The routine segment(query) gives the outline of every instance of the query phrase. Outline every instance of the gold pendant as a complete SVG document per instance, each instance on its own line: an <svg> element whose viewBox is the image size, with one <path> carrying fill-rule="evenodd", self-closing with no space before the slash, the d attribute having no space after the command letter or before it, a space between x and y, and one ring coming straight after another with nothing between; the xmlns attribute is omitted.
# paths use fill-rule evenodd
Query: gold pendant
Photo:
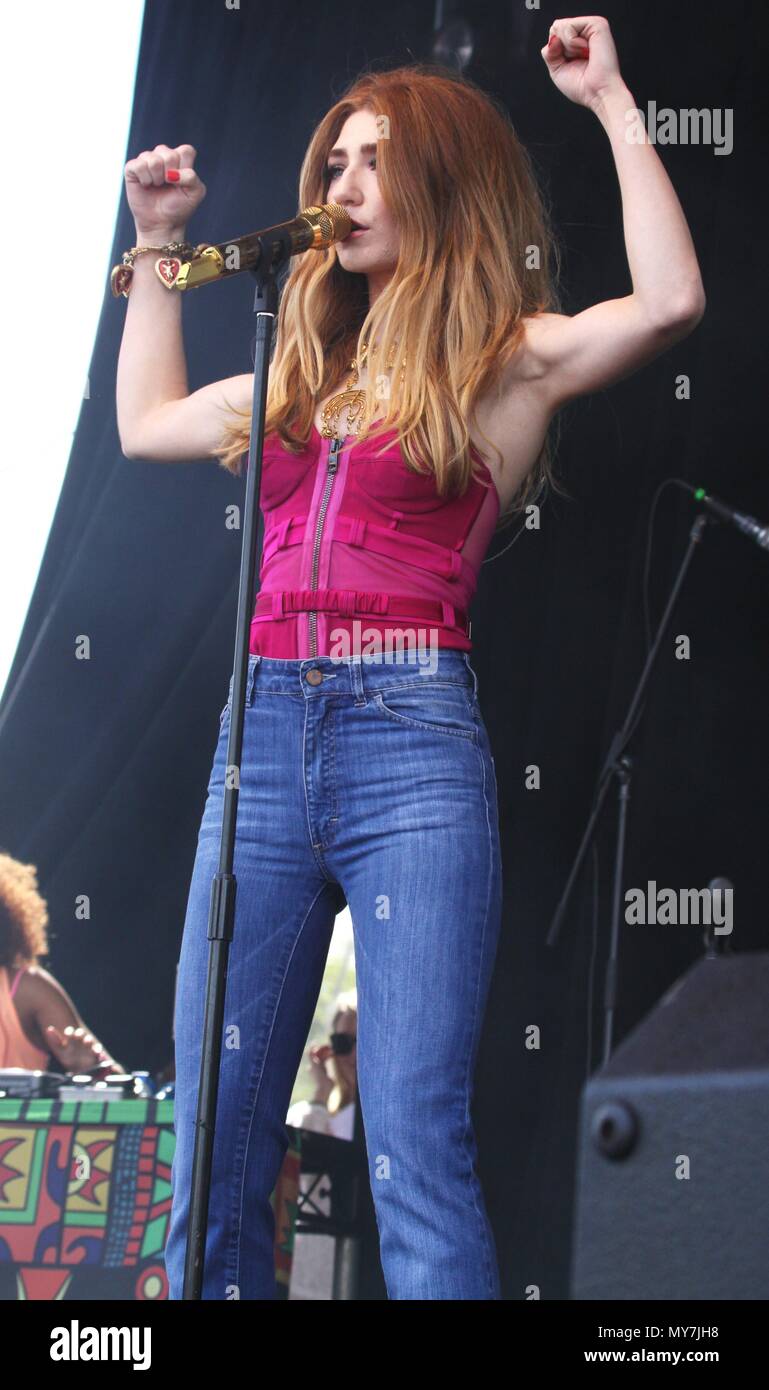
<svg viewBox="0 0 769 1390"><path fill-rule="evenodd" d="M327 403L322 412L322 425L321 434L325 437L335 437L338 418L344 408L347 407L348 434L357 432L349 426L358 425L363 415L365 404L365 391L358 389L348 389L336 395Z"/></svg>

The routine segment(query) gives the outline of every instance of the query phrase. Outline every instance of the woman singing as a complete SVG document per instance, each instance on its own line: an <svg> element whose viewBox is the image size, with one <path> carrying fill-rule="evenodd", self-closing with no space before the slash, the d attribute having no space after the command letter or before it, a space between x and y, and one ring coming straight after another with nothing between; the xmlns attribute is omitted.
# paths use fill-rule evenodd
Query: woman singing
<svg viewBox="0 0 769 1390"><path fill-rule="evenodd" d="M695 252L679 202L652 144L626 143L626 111L633 107L606 19L556 20L542 57L558 90L593 111L608 135L619 179L632 292L569 317L554 310L554 242L528 157L503 112L470 81L422 64L360 77L312 134L299 179L299 208L333 201L346 209L357 229L325 250L295 257L282 290L269 383L261 497L265 525L259 590L252 622L234 864L238 890L229 964L203 1297L274 1299L272 1193L286 1148L286 1112L317 1000L336 912L348 902L354 927L358 1008L357 1076L386 1285L391 1299L500 1299L497 1259L477 1173L470 1109L477 1050L499 934L502 893L495 771L471 663L468 610L491 536L550 479L547 428L563 403L629 375L688 333L703 315L704 295ZM168 460L210 457L238 476L247 447L253 377L248 372L189 393L180 325L182 295L168 293L154 273L156 252L136 258L119 361L117 403L121 445L128 458ZM166 1259L172 1299L181 1297L207 964L210 886L218 865L231 699L223 710L188 899L177 986L174 1196ZM158 146L127 163L124 176L139 247L179 241L205 194L191 146Z"/></svg>

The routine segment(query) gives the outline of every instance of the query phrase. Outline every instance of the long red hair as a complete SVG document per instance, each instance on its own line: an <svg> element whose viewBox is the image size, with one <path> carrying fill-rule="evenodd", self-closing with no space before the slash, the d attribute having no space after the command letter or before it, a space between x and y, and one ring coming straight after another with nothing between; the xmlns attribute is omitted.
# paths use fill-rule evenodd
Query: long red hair
<svg viewBox="0 0 769 1390"><path fill-rule="evenodd" d="M473 469L467 423L477 399L492 391L521 341L524 316L559 306L554 284L559 252L529 156L503 108L466 77L437 65L417 64L359 76L315 128L301 167L298 208L329 201L327 159L349 114L365 108L377 116L377 172L381 194L401 233L399 259L390 282L369 308L367 277L342 269L334 246L293 258L282 290L271 365L265 427L295 453L308 445L316 402L343 385L352 358L368 343L367 415L371 422L359 439L396 428L408 466L434 472L439 493L465 490ZM238 475L249 440L250 412L230 412L218 454L223 467ZM520 511L544 479L555 486L548 440L504 519Z"/></svg>

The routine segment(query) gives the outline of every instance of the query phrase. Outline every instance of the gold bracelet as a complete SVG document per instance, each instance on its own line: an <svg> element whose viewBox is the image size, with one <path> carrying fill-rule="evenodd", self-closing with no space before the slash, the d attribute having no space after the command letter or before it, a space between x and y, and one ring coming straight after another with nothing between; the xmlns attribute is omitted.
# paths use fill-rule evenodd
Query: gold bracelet
<svg viewBox="0 0 769 1390"><path fill-rule="evenodd" d="M110 280L111 291L114 297L128 297L133 276L133 265L137 256L147 251L161 251L172 263L180 257L190 255L196 250L192 243L185 241L174 241L163 245L151 246L135 246L123 253L121 263L112 269ZM156 270L162 280L167 283L168 275L161 272L159 268L164 262L160 258L156 264Z"/></svg>

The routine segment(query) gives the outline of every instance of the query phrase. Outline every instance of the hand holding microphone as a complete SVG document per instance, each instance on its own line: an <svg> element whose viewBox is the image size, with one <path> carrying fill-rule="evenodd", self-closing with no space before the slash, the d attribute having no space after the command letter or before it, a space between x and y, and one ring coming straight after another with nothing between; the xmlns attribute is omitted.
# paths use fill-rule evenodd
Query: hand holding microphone
<svg viewBox="0 0 769 1390"><path fill-rule="evenodd" d="M123 254L122 264L114 267L111 276L112 295L128 297L136 256L143 251L163 251L156 263L156 273L166 288L185 290L244 271L265 267L273 272L292 256L311 249L320 250L349 235L353 224L346 210L335 203L308 207L292 220L219 244L202 243L195 248L183 238L186 223L208 191L193 168L196 151L190 144L172 148L159 144L152 152L145 152L125 165L126 194L136 222L138 244Z"/></svg>
<svg viewBox="0 0 769 1390"><path fill-rule="evenodd" d="M205 197L207 188L193 168L197 153L192 145L184 144L174 148L159 143L152 151L145 151L125 164L124 171L126 197L136 224L138 242L149 240L182 240L187 223Z"/></svg>
<svg viewBox="0 0 769 1390"><path fill-rule="evenodd" d="M197 153L192 145L184 144L174 148L161 144L127 162L124 168L126 196L136 224L136 245L123 253L121 262L111 272L110 285L113 296L128 298L137 256L145 252L160 251L165 253L166 270L182 256L192 256L196 250L184 237L186 223L206 196L206 187L193 167Z"/></svg>

